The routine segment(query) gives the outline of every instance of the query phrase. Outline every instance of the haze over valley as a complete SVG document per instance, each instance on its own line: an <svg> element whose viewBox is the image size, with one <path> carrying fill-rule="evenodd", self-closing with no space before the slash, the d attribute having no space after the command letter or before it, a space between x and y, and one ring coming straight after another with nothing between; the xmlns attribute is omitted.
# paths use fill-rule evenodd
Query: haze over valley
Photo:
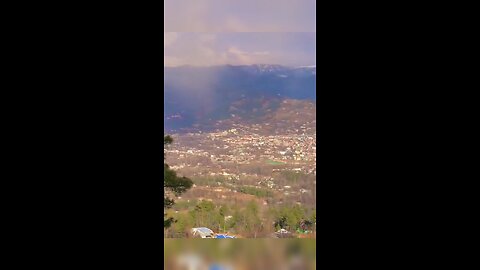
<svg viewBox="0 0 480 270"><path fill-rule="evenodd" d="M260 123L267 114L275 112L282 101L288 99L310 101L314 102L316 98L316 67L287 67L279 65L265 65L233 66L228 65L224 66L202 67L183 66L179 67L164 67L165 79L165 96L164 127L166 132L201 131L214 129L219 120L240 119L244 121L256 121Z"/></svg>

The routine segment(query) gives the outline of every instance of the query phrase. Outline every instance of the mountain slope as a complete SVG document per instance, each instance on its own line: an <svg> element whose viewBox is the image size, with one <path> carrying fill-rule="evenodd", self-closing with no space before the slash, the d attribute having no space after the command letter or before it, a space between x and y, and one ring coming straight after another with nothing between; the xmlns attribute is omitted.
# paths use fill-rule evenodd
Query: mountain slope
<svg viewBox="0 0 480 270"><path fill-rule="evenodd" d="M222 119L226 119L237 116L245 119L262 117L268 110L274 110L283 99L316 100L316 67L302 67L294 68L277 65L228 66L202 67L193 67L189 66L164 68L165 104L164 118L166 131L177 131L187 128L194 128L201 129L206 128L216 121Z"/></svg>

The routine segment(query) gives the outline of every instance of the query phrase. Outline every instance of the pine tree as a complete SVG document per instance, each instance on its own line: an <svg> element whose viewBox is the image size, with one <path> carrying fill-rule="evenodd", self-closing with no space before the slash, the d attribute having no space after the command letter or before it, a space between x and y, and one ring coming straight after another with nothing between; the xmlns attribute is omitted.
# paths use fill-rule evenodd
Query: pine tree
<svg viewBox="0 0 480 270"><path fill-rule="evenodd" d="M164 162L164 210L171 208L174 204L174 200L169 197L167 193L172 193L178 196L186 191L192 187L193 183L189 178L177 176L176 172L173 170ZM169 228L174 220L171 216L170 218L164 219L164 228ZM169 136L164 136L164 147L173 143L173 139ZM164 154L164 161L165 159L165 152ZM166 215L164 213L164 218Z"/></svg>

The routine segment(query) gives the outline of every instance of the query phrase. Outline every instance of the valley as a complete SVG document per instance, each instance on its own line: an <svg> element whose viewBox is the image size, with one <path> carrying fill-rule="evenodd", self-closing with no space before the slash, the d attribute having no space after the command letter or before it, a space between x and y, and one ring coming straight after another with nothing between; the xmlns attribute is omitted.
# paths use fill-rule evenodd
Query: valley
<svg viewBox="0 0 480 270"><path fill-rule="evenodd" d="M165 231L167 237L185 237L185 233L192 227L207 227L217 232L226 232L247 238L270 237L281 228L294 232L298 230L315 231L316 217L316 187L317 183L316 164L316 70L315 66L294 68L275 65L227 66L212 67L188 67L165 68L165 133L172 136L174 143L164 149L167 164L181 176L189 177L193 182L193 187L181 195L169 194L175 201L173 207L164 212L178 221ZM300 224L311 224L306 227Z"/></svg>
<svg viewBox="0 0 480 270"><path fill-rule="evenodd" d="M167 164L181 175L193 179L194 187L176 199L176 204L171 211L172 215L185 215L203 201L211 202L215 205L235 209L245 209L252 202L257 205L262 220L266 220L273 210L297 206L307 217L314 214L316 206L316 149L315 104L310 101L284 100L276 110L255 121L242 121L238 118L220 122L224 128L209 132L198 132L171 134L176 142L165 149Z"/></svg>

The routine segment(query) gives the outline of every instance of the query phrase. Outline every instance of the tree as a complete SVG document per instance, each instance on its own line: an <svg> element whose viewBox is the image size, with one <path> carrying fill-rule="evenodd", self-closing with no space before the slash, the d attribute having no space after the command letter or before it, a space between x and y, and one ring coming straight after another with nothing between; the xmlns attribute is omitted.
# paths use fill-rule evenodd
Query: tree
<svg viewBox="0 0 480 270"><path fill-rule="evenodd" d="M288 227L287 220L288 219L284 216L279 217L275 222L274 225L277 230L280 229L284 229Z"/></svg>
<svg viewBox="0 0 480 270"><path fill-rule="evenodd" d="M226 228L226 220L225 220L228 213L228 209L227 206L223 205L219 208L219 212L220 220L221 224L219 224L223 232L225 232Z"/></svg>
<svg viewBox="0 0 480 270"><path fill-rule="evenodd" d="M249 234L253 234L253 236L255 239L258 233L261 228L261 221L258 215L259 215L259 210L258 205L254 202L256 201L253 201L249 202L245 210L244 216L246 217L245 228Z"/></svg>
<svg viewBox="0 0 480 270"><path fill-rule="evenodd" d="M213 203L209 201L201 201L195 208L194 212L195 211L197 219L197 224L195 225L202 227L209 227L210 221L210 219L212 216L214 208L215 208Z"/></svg>
<svg viewBox="0 0 480 270"><path fill-rule="evenodd" d="M188 229L193 227L194 223L194 222L191 216L187 213L181 213L183 214L178 214L176 217L176 221L174 225L172 227L173 231L178 235L183 235L188 232Z"/></svg>
<svg viewBox="0 0 480 270"><path fill-rule="evenodd" d="M289 206L283 207L275 211L274 212L275 220L274 227L277 229L283 228L289 230L296 230L300 226L300 222L305 218L305 214L304 210L301 206L295 205L293 206Z"/></svg>
<svg viewBox="0 0 480 270"><path fill-rule="evenodd" d="M173 170L164 162L164 210L171 208L174 204L174 200L169 197L167 193L172 193L176 196L178 196L186 191L192 187L193 183L189 178L177 176L176 172ZM164 220L164 228L169 228L174 221L175 220L171 217ZM164 147L165 147L173 143L173 139L169 136L164 136ZM164 161L165 159L165 151L164 153ZM164 212L164 218L166 215Z"/></svg>

